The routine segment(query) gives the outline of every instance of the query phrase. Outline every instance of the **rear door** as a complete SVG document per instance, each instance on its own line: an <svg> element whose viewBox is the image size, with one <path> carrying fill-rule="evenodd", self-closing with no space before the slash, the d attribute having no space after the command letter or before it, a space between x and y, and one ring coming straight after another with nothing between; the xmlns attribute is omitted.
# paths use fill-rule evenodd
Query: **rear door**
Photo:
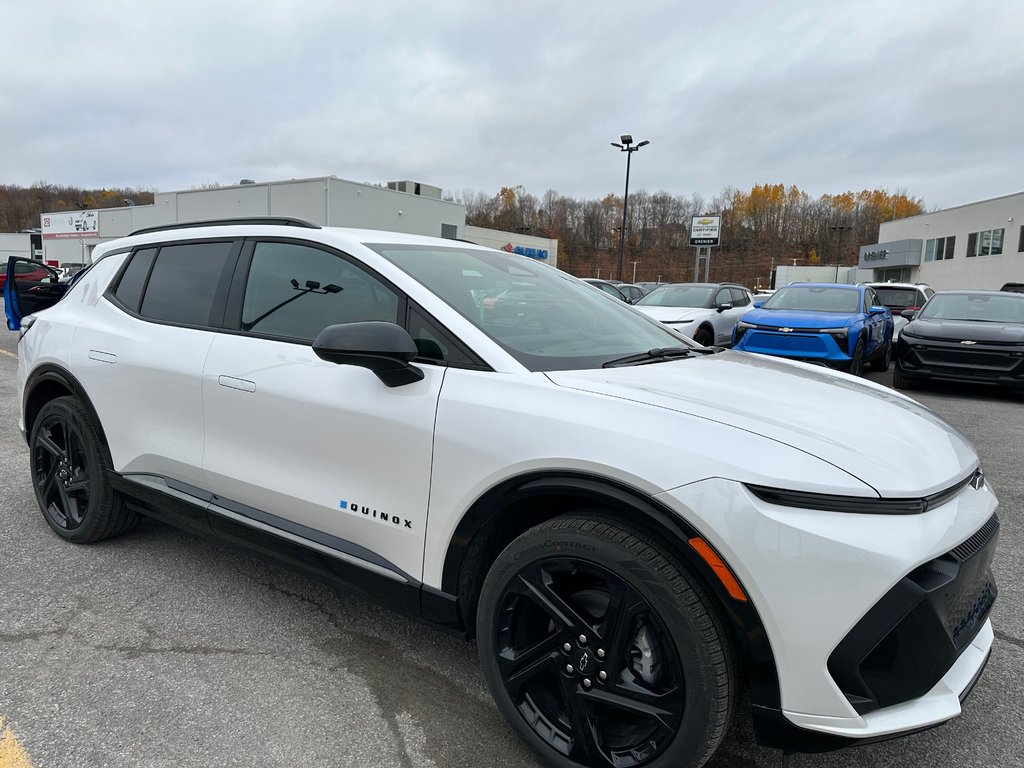
<svg viewBox="0 0 1024 768"><path fill-rule="evenodd" d="M11 256L8 261L3 284L3 293L8 330L20 330L22 318L52 306L66 293L68 286L59 282L59 273L54 269L34 260Z"/></svg>

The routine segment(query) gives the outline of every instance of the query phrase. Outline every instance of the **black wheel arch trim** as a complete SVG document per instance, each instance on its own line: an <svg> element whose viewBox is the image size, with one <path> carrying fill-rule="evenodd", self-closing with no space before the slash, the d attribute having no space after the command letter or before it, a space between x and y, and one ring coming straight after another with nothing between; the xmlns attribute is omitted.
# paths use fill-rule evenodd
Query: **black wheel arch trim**
<svg viewBox="0 0 1024 768"><path fill-rule="evenodd" d="M79 400L85 409L100 440L103 448L103 459L107 469L113 469L110 453L102 423L96 410L82 385L75 376L65 369L54 364L43 364L37 368L28 376L23 394L22 411L25 421L25 435L26 441L30 440L33 420L42 406L41 405L30 414L29 405L39 387L51 382L59 384Z"/></svg>
<svg viewBox="0 0 1024 768"><path fill-rule="evenodd" d="M752 703L769 708L779 708L781 700L777 669L765 625L751 601L742 602L732 599L711 569L688 543L689 539L702 534L689 522L643 491L601 476L570 472L537 472L511 478L484 492L463 516L450 540L443 567L441 589L447 595L457 595L463 623L469 625L463 604L474 596L465 594L467 571L474 568L474 556L486 544L477 536L492 525L505 509L533 498L555 495L569 496L603 506L614 506L635 513L648 530L671 539L674 551L697 576L712 594L724 620L730 628L744 659Z"/></svg>

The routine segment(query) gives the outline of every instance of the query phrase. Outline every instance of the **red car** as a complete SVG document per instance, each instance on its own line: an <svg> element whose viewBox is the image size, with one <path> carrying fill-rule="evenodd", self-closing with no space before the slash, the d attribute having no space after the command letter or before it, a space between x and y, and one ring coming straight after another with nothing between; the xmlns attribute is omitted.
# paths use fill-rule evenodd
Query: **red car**
<svg viewBox="0 0 1024 768"><path fill-rule="evenodd" d="M15 263L14 269L18 280L23 280L27 282L37 282L49 277L53 277L53 271L49 269L39 262L32 262L25 260L20 260ZM0 290L2 290L7 278L5 271L0 271Z"/></svg>

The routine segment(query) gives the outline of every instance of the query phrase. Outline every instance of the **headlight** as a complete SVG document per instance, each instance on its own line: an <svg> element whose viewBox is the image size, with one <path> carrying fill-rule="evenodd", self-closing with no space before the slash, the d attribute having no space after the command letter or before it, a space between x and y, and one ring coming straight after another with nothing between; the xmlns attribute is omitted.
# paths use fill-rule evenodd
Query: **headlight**
<svg viewBox="0 0 1024 768"><path fill-rule="evenodd" d="M680 325L689 324L693 322L691 318L686 320L673 320L663 321L668 325Z"/></svg>
<svg viewBox="0 0 1024 768"><path fill-rule="evenodd" d="M737 321L734 327L734 333L733 344L738 343L747 330L755 329L757 325L742 321Z"/></svg>
<svg viewBox="0 0 1024 768"><path fill-rule="evenodd" d="M833 337L841 346L847 344L849 328L830 329L823 329L823 332Z"/></svg>

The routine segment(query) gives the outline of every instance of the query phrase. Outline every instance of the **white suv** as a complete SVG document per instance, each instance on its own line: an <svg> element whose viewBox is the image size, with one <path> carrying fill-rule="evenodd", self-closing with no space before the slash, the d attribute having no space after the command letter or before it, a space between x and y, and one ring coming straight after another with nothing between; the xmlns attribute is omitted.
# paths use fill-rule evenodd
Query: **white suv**
<svg viewBox="0 0 1024 768"><path fill-rule="evenodd" d="M719 345L731 346L734 327L739 319L752 308L752 295L746 288L733 284L705 283L674 283L657 287L637 301L636 305L638 310L704 346Z"/></svg>
<svg viewBox="0 0 1024 768"><path fill-rule="evenodd" d="M7 280L11 327L28 301L39 313L23 322L18 380L36 498L51 529L70 542L88 543L125 531L139 512L256 550L436 626L477 638L482 667L498 705L514 730L549 765L700 766L726 733L742 684L748 687L759 741L791 751L826 749L918 730L955 717L990 655L997 503L964 436L922 406L883 387L819 367L701 347L560 271L522 257L454 241L375 231L324 229L298 221L242 220L143 231L96 247L93 265L66 288Z"/></svg>

